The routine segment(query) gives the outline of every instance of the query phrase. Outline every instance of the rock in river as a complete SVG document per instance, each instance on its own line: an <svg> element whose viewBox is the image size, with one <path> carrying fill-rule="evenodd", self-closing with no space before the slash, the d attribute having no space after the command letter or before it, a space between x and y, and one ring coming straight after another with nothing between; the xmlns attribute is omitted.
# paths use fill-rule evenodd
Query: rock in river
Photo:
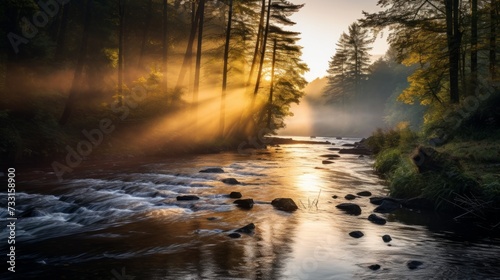
<svg viewBox="0 0 500 280"><path fill-rule="evenodd" d="M231 185L235 185L240 184L240 183L237 179L233 178L225 178L221 180L223 183Z"/></svg>
<svg viewBox="0 0 500 280"><path fill-rule="evenodd" d="M245 209L251 209L253 207L254 203L253 199L239 199L234 201L234 204L237 204L238 207Z"/></svg>
<svg viewBox="0 0 500 280"><path fill-rule="evenodd" d="M353 231L349 233L350 236L354 238L360 238L364 236L364 234L360 231Z"/></svg>
<svg viewBox="0 0 500 280"><path fill-rule="evenodd" d="M335 162L328 160L324 160L323 159L322 164L331 164Z"/></svg>
<svg viewBox="0 0 500 280"><path fill-rule="evenodd" d="M201 170L198 172L203 173L224 173L224 170L221 168L206 168L208 169Z"/></svg>
<svg viewBox="0 0 500 280"><path fill-rule="evenodd" d="M371 214L370 216L369 214L368 220L376 224L382 225L386 224L386 219L383 218L378 216L375 214Z"/></svg>
<svg viewBox="0 0 500 280"><path fill-rule="evenodd" d="M370 269L375 271L376 270L380 269L381 267L381 266L377 264L372 264L374 265L370 265L369 268Z"/></svg>
<svg viewBox="0 0 500 280"><path fill-rule="evenodd" d="M185 195L181 196L177 196L177 201L187 201L197 200L201 199L197 196L193 195Z"/></svg>
<svg viewBox="0 0 500 280"><path fill-rule="evenodd" d="M423 262L419 261L411 260L413 261L408 261L407 263L407 267L412 270L417 268L421 266L422 264L423 266Z"/></svg>
<svg viewBox="0 0 500 280"><path fill-rule="evenodd" d="M392 239L390 235L383 235L382 237L383 241L387 243L391 241Z"/></svg>
<svg viewBox="0 0 500 280"><path fill-rule="evenodd" d="M344 211L348 214L352 215L356 215L356 216L361 214L361 208L357 204L351 203L342 203L336 206L336 207Z"/></svg>
<svg viewBox="0 0 500 280"><path fill-rule="evenodd" d="M344 198L347 200L353 200L357 197L355 195L351 194L347 194Z"/></svg>
<svg viewBox="0 0 500 280"><path fill-rule="evenodd" d="M362 196L368 197L372 195L372 193L368 191L360 191L362 192L358 192L357 195Z"/></svg>
<svg viewBox="0 0 500 280"><path fill-rule="evenodd" d="M249 234L253 233L255 229L255 225L252 223L249 224L243 227L236 230L234 231L236 232Z"/></svg>
<svg viewBox="0 0 500 280"><path fill-rule="evenodd" d="M237 199L242 197L242 194L239 192L231 192L229 196L231 198L235 198Z"/></svg>
<svg viewBox="0 0 500 280"><path fill-rule="evenodd" d="M299 208L291 198L275 198L271 203L276 209L289 212L295 211Z"/></svg>

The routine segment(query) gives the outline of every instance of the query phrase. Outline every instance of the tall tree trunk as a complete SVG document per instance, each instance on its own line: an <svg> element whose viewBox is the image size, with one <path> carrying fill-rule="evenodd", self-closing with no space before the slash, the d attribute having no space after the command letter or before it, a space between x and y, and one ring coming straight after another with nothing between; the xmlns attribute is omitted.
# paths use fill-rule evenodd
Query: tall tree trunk
<svg viewBox="0 0 500 280"><path fill-rule="evenodd" d="M220 117L220 134L221 140L224 136L225 122L225 103L227 87L228 64L229 52L230 43L231 29L232 22L233 6L233 0L230 0L229 3L228 20L226 32L226 37L224 53L223 79L222 86L221 100Z"/></svg>
<svg viewBox="0 0 500 280"><path fill-rule="evenodd" d="M188 69L191 64L192 59L193 47L196 36L198 25L203 12L201 9L201 5L199 5L196 11L196 14L192 22L189 38L188 43L181 68L176 85L175 89L177 90L181 88L186 74ZM194 1L192 7L194 10Z"/></svg>
<svg viewBox="0 0 500 280"><path fill-rule="evenodd" d="M276 55L277 43L277 39L274 39L273 49L272 64L270 86L270 90L268 102L268 107L267 126L265 126L269 129L271 129L272 111L273 102L274 84L275 69Z"/></svg>
<svg viewBox="0 0 500 280"><path fill-rule="evenodd" d="M252 62L248 79L246 85L247 86L249 85L253 77L254 72L258 57L260 46L262 39L262 35L264 27L264 21L266 9L266 4L265 0L262 0L261 7L260 21L259 24L257 36L255 44L254 52Z"/></svg>
<svg viewBox="0 0 500 280"><path fill-rule="evenodd" d="M195 74L193 90L193 117L197 123L198 100L199 90L200 78L201 66L202 44L203 39L204 19L205 0L200 0L199 6L200 14L198 25L198 29L197 50L196 59Z"/></svg>
<svg viewBox="0 0 500 280"><path fill-rule="evenodd" d="M490 48L489 55L489 67L490 75L492 80L495 80L497 76L496 69L496 41L497 33L496 35L497 15L497 1L499 0L491 0L490 21L490 35L489 50Z"/></svg>
<svg viewBox="0 0 500 280"><path fill-rule="evenodd" d="M166 98L167 92L167 63L168 41L168 33L167 29L168 25L167 15L168 11L168 2L167 0L163 0L163 28L162 33L163 37L162 38L162 71L163 75L162 84L162 91Z"/></svg>
<svg viewBox="0 0 500 280"><path fill-rule="evenodd" d="M126 0L119 0L119 35L118 58L118 101L120 105L123 103L123 88L124 56L124 31L125 25L124 27L125 17L125 10Z"/></svg>
<svg viewBox="0 0 500 280"><path fill-rule="evenodd" d="M257 75L257 78L253 94L251 110L253 110L253 107L255 100L257 94L260 86L260 84L262 73L264 62L265 55L268 36L269 30L270 20L271 8L271 4L272 0L269 0L268 3L266 21L266 25L264 30L263 45L261 51L260 58L259 67Z"/></svg>
<svg viewBox="0 0 500 280"><path fill-rule="evenodd" d="M471 64L470 68L471 72L470 85L470 89L469 93L474 94L476 90L477 85L478 73L478 19L478 0L471 0L471 51L470 64Z"/></svg>
<svg viewBox="0 0 500 280"><path fill-rule="evenodd" d="M71 88L68 99L67 99L63 113L58 123L62 126L66 124L74 108L78 95L81 90L81 79L86 58L87 54L87 47L89 36L89 31L91 18L92 4L93 0L87 0L86 4L83 34L79 52L78 60L76 66Z"/></svg>
<svg viewBox="0 0 500 280"><path fill-rule="evenodd" d="M142 35L141 45L138 63L138 68L141 69L143 68L143 61L146 50L146 45L149 34L149 31L151 27L152 12L153 0L149 0L148 2L145 26L144 27L144 31Z"/></svg>
<svg viewBox="0 0 500 280"><path fill-rule="evenodd" d="M65 47L66 39L66 33L68 22L70 9L71 5L71 1L61 7L62 11L62 17L60 27L58 33L57 39L56 56L56 60L59 61L64 58L66 46Z"/></svg>
<svg viewBox="0 0 500 280"><path fill-rule="evenodd" d="M450 102L453 104L459 103L459 76L460 54L460 44L461 36L458 23L459 23L459 0L445 0L446 16L446 28L448 47L449 69L449 80L450 84L449 88Z"/></svg>

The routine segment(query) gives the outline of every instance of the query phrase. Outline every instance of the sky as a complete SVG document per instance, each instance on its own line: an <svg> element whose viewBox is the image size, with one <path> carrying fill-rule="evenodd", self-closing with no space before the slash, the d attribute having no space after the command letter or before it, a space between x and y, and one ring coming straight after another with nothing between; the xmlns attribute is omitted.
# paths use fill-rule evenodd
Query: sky
<svg viewBox="0 0 500 280"><path fill-rule="evenodd" d="M371 12L375 12L379 10L376 4L378 0L290 0L295 4L306 4L302 9L291 17L297 24L289 29L302 33L299 43L303 48L303 53L302 60L309 65L310 71L304 75L308 81L326 76L326 72L330 58L335 54L335 45L343 32L347 32L348 26L358 19L362 18L362 11ZM378 57L385 54L387 47L386 40L379 35L370 54L374 57Z"/></svg>

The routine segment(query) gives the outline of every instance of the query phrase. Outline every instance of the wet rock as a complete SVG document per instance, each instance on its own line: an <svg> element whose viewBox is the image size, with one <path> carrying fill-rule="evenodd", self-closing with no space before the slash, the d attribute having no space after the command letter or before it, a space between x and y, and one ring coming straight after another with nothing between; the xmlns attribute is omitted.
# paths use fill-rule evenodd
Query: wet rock
<svg viewBox="0 0 500 280"><path fill-rule="evenodd" d="M235 198L237 199L242 197L242 194L239 192L231 192L229 196L231 198Z"/></svg>
<svg viewBox="0 0 500 280"><path fill-rule="evenodd" d="M335 162L328 160L324 160L323 159L322 164L332 164Z"/></svg>
<svg viewBox="0 0 500 280"><path fill-rule="evenodd" d="M298 207L294 201L290 198L275 198L271 203L276 209L288 212L292 212L297 210L299 208Z"/></svg>
<svg viewBox="0 0 500 280"><path fill-rule="evenodd" d="M351 194L347 194L344 198L348 200L353 200L357 197L355 195Z"/></svg>
<svg viewBox="0 0 500 280"><path fill-rule="evenodd" d="M340 148L328 148L328 150L333 151L339 151L342 149Z"/></svg>
<svg viewBox="0 0 500 280"><path fill-rule="evenodd" d="M224 173L224 170L221 168L206 168L208 169L201 170L198 172L203 173Z"/></svg>
<svg viewBox="0 0 500 280"><path fill-rule="evenodd" d="M208 217L207 220L210 221L214 221L219 219L216 217Z"/></svg>
<svg viewBox="0 0 500 280"><path fill-rule="evenodd" d="M364 236L364 234L360 231L353 231L349 233L350 236L354 238L360 238Z"/></svg>
<svg viewBox="0 0 500 280"><path fill-rule="evenodd" d="M357 145L353 144L346 143L346 144L341 145L344 147L354 147Z"/></svg>
<svg viewBox="0 0 500 280"><path fill-rule="evenodd" d="M406 208L413 209L431 210L434 209L434 203L430 200L426 198L420 197L415 197L402 202L402 206Z"/></svg>
<svg viewBox="0 0 500 280"><path fill-rule="evenodd" d="M337 199L339 197L337 195L333 195L332 197L333 199Z"/></svg>
<svg viewBox="0 0 500 280"><path fill-rule="evenodd" d="M358 158L364 158L366 156L362 155L359 155Z"/></svg>
<svg viewBox="0 0 500 280"><path fill-rule="evenodd" d="M380 269L381 267L381 266L377 264L372 264L374 265L370 265L369 268L370 269L375 271Z"/></svg>
<svg viewBox="0 0 500 280"><path fill-rule="evenodd" d="M339 158L340 156L336 154L323 154L325 155L321 155L320 157L333 158Z"/></svg>
<svg viewBox="0 0 500 280"><path fill-rule="evenodd" d="M414 260L412 260L407 262L407 266L408 268L414 270L412 269L416 269L422 265L423 265L423 262Z"/></svg>
<svg viewBox="0 0 500 280"><path fill-rule="evenodd" d="M184 195L182 196L178 196L176 197L177 201L189 201L197 200L201 199L197 196L193 195Z"/></svg>
<svg viewBox="0 0 500 280"><path fill-rule="evenodd" d="M252 223L249 224L243 227L236 230L234 231L236 232L249 234L253 233L255 229L255 225Z"/></svg>
<svg viewBox="0 0 500 280"><path fill-rule="evenodd" d="M368 191L360 191L362 192L358 192L357 195L362 196L363 196L367 197L372 195L372 193Z"/></svg>
<svg viewBox="0 0 500 280"><path fill-rule="evenodd" d="M341 140L343 138L341 137L336 137L337 140Z"/></svg>
<svg viewBox="0 0 500 280"><path fill-rule="evenodd" d="M375 214L371 214L370 216L369 214L368 220L372 222L373 223L381 225L385 225L386 224L386 220L384 218L380 217Z"/></svg>
<svg viewBox="0 0 500 280"><path fill-rule="evenodd" d="M223 183L231 185L235 185L240 184L240 182L234 178L225 178L221 180Z"/></svg>
<svg viewBox="0 0 500 280"><path fill-rule="evenodd" d="M336 207L350 215L356 215L356 216L361 214L361 208L357 204L351 203L343 203L336 206Z"/></svg>
<svg viewBox="0 0 500 280"><path fill-rule="evenodd" d="M228 236L231 238L240 238L241 236L241 234L239 233L233 232L235 233L230 233Z"/></svg>
<svg viewBox="0 0 500 280"><path fill-rule="evenodd" d="M391 241L392 239L390 235L383 235L382 237L383 241L387 243Z"/></svg>
<svg viewBox="0 0 500 280"><path fill-rule="evenodd" d="M375 211L373 212L384 213L389 213L401 208L401 204L399 202L395 202L390 200L383 200L381 204L373 210Z"/></svg>
<svg viewBox="0 0 500 280"><path fill-rule="evenodd" d="M239 199L232 202L235 204L240 208L245 209L249 209L253 208L254 203L253 199Z"/></svg>

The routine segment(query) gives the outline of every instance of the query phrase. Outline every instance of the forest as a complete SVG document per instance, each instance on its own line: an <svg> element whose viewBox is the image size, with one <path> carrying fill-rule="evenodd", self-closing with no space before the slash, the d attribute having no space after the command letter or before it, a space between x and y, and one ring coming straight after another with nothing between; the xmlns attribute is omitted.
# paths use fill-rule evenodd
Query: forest
<svg viewBox="0 0 500 280"><path fill-rule="evenodd" d="M234 147L250 137L274 133L284 125L284 118L290 114L290 104L299 102L306 82L302 75L308 68L301 60L301 48L297 43L300 34L286 29L295 23L288 18L303 6L284 1L152 1L11 1L1 2L2 37L6 38L2 50L2 99L0 107L2 127L0 145L3 159L8 157L11 161L49 158L66 153L86 136L103 124L107 131L94 136L108 144L99 149L105 152L151 154L215 150ZM263 143L258 140L254 146L260 147Z"/></svg>

